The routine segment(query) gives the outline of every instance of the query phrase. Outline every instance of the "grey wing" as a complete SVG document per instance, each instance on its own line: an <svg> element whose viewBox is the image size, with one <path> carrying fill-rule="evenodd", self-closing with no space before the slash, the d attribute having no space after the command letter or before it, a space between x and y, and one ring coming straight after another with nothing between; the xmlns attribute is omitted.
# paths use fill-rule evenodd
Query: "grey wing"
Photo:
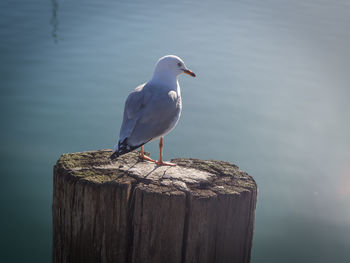
<svg viewBox="0 0 350 263"><path fill-rule="evenodd" d="M119 141L123 141L130 136L134 129L137 121L139 118L141 114L141 112L144 107L145 93L143 87L144 89L145 84L141 84L143 85L138 86L134 91L130 93L125 103L123 119L122 125L120 131L119 137ZM118 144L116 144L114 151L118 148Z"/></svg>
<svg viewBox="0 0 350 263"><path fill-rule="evenodd" d="M160 93L155 93L152 97L148 99L143 108L142 112L136 122L133 131L128 139L128 143L131 145L140 145L145 143L151 140L159 137L165 134L171 130L176 124L180 116L181 108L181 98L169 96L169 94L165 92L166 93L158 92Z"/></svg>

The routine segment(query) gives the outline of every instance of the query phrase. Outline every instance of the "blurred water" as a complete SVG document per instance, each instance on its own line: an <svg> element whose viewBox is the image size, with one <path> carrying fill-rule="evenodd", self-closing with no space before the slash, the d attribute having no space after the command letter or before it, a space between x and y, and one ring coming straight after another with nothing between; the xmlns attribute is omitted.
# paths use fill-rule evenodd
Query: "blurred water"
<svg viewBox="0 0 350 263"><path fill-rule="evenodd" d="M237 164L256 179L259 189L252 262L350 262L350 103L350 74L350 4L347 0L243 1L179 1L168 3L161 1L86 1L2 0L0 4L0 62L1 170L0 262L49 262L51 255L51 226L52 166L62 153L113 147L116 141L121 121L124 100L131 89L150 78L157 59L166 54L178 54L197 75L196 79L181 76L183 113L177 128L165 138L165 159L180 157L227 160ZM145 147L153 155L157 155L157 141Z"/></svg>

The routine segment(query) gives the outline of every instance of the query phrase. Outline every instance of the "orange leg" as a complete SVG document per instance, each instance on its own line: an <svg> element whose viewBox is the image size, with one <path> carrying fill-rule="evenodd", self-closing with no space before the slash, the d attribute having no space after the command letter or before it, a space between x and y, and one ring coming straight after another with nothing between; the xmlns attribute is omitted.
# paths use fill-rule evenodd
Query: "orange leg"
<svg viewBox="0 0 350 263"><path fill-rule="evenodd" d="M140 158L144 160L149 160L147 161L156 162L154 160L144 154L144 150L142 145L141 148L141 149L139 157Z"/></svg>
<svg viewBox="0 0 350 263"><path fill-rule="evenodd" d="M160 155L159 160L155 162L157 165L162 166L164 165L169 166L175 166L177 165L169 162L163 162L162 158L162 154L163 144L164 146L163 141L163 137L161 137L160 140L159 145Z"/></svg>

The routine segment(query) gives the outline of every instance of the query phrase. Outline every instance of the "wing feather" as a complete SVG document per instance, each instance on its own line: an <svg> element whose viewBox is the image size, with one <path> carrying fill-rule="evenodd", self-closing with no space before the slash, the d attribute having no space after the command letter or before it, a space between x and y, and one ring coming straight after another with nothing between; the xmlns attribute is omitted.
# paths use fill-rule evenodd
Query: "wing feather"
<svg viewBox="0 0 350 263"><path fill-rule="evenodd" d="M136 88L129 94L125 103L123 120L119 136L119 141L123 141L126 138L130 136L135 127L137 121L140 115L140 110L141 112L144 107L145 101L144 102L145 95L144 88L145 84L142 84Z"/></svg>
<svg viewBox="0 0 350 263"><path fill-rule="evenodd" d="M181 97L176 97L170 96L168 92L160 91L156 92L154 91L152 92L153 96L147 100L147 102L135 125L134 129L131 135L128 140L130 145L136 145L143 144L154 139L159 137L170 131L176 124L179 118L181 110Z"/></svg>

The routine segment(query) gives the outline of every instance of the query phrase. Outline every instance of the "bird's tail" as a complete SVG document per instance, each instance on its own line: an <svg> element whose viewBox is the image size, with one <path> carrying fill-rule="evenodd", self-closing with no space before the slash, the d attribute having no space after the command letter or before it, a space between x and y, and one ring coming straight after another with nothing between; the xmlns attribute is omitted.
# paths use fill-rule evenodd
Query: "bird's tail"
<svg viewBox="0 0 350 263"><path fill-rule="evenodd" d="M126 137L123 141L119 141L117 147L115 147L115 150L110 157L111 160L113 160L119 157L120 156L130 152L141 146L142 145L136 146L132 146L128 145L127 140L127 138Z"/></svg>
<svg viewBox="0 0 350 263"><path fill-rule="evenodd" d="M119 151L117 151L113 152L113 154L109 157L112 161L113 160L120 156L121 155L117 152Z"/></svg>

